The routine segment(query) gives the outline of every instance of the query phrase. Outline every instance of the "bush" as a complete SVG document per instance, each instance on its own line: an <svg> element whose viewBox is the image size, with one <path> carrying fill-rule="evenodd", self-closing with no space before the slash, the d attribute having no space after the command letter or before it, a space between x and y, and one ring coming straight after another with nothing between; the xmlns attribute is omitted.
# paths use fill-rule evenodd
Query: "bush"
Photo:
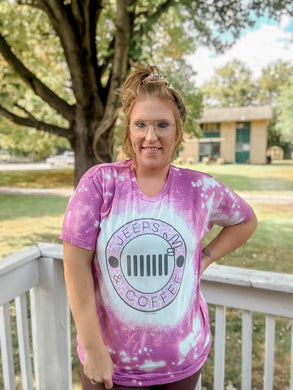
<svg viewBox="0 0 293 390"><path fill-rule="evenodd" d="M210 158L206 156L207 157L203 157L202 159L202 163L205 165L208 165L210 161Z"/></svg>
<svg viewBox="0 0 293 390"><path fill-rule="evenodd" d="M223 158L219 157L220 158L217 158L216 164L219 165L223 165L225 162Z"/></svg>

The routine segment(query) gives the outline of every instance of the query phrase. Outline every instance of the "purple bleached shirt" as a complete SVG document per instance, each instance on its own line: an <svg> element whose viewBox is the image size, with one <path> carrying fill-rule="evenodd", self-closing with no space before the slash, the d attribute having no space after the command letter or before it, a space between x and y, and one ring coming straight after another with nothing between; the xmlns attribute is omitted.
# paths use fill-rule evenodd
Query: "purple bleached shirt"
<svg viewBox="0 0 293 390"><path fill-rule="evenodd" d="M201 240L214 224L225 226L246 222L254 215L251 207L230 189L204 173L170 166L167 181L162 191L154 197L148 197L138 189L132 160L126 160L116 163L99 165L92 168L83 176L67 207L61 239L79 247L95 251L92 270L94 279L96 304L104 340L114 363L113 382L124 386L146 386L174 382L190 376L202 367L208 355L211 343L207 305L200 292ZM78 339L78 352L81 362L84 363L84 349Z"/></svg>

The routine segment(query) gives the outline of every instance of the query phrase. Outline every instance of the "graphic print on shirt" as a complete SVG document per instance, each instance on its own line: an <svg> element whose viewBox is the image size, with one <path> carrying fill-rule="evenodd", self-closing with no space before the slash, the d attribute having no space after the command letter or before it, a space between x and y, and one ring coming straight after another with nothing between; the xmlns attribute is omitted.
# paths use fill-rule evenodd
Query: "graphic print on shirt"
<svg viewBox="0 0 293 390"><path fill-rule="evenodd" d="M118 229L112 236L108 242L106 248L106 255L107 267L110 278L114 288L122 300L128 305L137 310L145 312L153 312L162 309L171 303L177 296L182 282L186 258L186 246L184 240L178 231L171 225L157 219L147 218L132 220Z"/></svg>

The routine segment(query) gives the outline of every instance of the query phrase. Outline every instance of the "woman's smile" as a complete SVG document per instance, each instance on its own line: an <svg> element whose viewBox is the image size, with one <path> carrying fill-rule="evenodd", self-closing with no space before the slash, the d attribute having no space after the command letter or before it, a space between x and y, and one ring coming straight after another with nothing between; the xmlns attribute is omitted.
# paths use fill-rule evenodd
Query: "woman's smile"
<svg viewBox="0 0 293 390"><path fill-rule="evenodd" d="M147 152L157 152L161 150L163 148L159 147L155 147L145 146L141 146L143 147L141 148Z"/></svg>

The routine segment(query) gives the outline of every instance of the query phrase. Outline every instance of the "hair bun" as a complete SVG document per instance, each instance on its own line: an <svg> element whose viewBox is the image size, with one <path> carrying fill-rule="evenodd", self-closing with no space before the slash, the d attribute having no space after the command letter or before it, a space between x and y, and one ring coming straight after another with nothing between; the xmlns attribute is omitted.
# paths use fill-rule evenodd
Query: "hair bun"
<svg viewBox="0 0 293 390"><path fill-rule="evenodd" d="M152 71L150 74L141 81L140 85L143 85L151 83L164 83L167 87L168 83L167 80L160 74L156 71Z"/></svg>

